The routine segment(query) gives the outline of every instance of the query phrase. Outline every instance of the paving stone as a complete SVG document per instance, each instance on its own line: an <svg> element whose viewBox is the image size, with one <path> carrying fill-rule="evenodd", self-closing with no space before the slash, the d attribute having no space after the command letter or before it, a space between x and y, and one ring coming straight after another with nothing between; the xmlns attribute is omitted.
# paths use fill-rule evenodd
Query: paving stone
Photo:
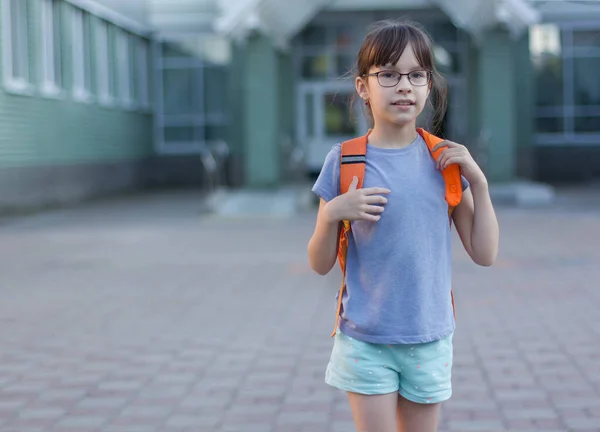
<svg viewBox="0 0 600 432"><path fill-rule="evenodd" d="M0 295L0 432L346 432L354 429L346 394L323 383L332 344L333 309L340 276L338 268L325 278L312 273L306 261L306 245L314 225L314 211L290 219L265 217L246 220L200 216L196 210L197 195L178 200L164 195L144 201L94 203L0 226ZM454 235L454 279L457 319L453 373L453 398L443 406L440 432L497 431L600 431L600 296L594 281L600 280L600 211L575 207L535 209L498 208L502 234L500 255L494 266L485 269L472 264Z"/></svg>

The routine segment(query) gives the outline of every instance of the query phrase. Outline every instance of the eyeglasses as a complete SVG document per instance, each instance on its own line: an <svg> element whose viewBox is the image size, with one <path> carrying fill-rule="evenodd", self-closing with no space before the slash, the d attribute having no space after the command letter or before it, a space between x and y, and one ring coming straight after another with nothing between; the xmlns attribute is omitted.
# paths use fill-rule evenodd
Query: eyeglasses
<svg viewBox="0 0 600 432"><path fill-rule="evenodd" d="M431 72L426 70L414 71L404 74L394 71L386 70L374 73L366 74L366 76L376 76L380 86L385 87L394 87L398 85L401 80L402 76L407 76L408 79L411 85L416 86L425 86L431 81Z"/></svg>

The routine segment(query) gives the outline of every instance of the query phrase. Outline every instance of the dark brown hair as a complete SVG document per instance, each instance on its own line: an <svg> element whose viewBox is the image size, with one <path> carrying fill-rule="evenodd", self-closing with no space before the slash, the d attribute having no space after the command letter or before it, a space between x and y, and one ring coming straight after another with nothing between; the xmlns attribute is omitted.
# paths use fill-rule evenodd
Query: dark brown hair
<svg viewBox="0 0 600 432"><path fill-rule="evenodd" d="M362 77L369 73L371 66L380 67L389 64L396 64L410 42L419 65L432 73L430 100L433 106L433 134L440 134L447 107L447 89L443 78L436 69L433 55L431 39L426 32L419 24L409 21L384 20L374 23L365 38L358 54L355 73L355 77ZM372 121L372 113L369 106L368 110Z"/></svg>

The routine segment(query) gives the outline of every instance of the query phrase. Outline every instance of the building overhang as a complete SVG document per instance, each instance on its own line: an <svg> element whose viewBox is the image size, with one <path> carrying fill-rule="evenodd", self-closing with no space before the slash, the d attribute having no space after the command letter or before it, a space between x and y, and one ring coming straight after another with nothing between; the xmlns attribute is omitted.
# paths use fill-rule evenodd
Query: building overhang
<svg viewBox="0 0 600 432"><path fill-rule="evenodd" d="M549 22L571 21L588 22L600 20L600 1L584 1L554 0L528 0L528 2L540 12L542 21Z"/></svg>
<svg viewBox="0 0 600 432"><path fill-rule="evenodd" d="M529 27L541 21L541 14L533 5L526 0L433 0L450 18L454 25L470 33L476 42L482 40L486 31L499 27L506 28L512 37L517 38L528 31Z"/></svg>
<svg viewBox="0 0 600 432"><path fill-rule="evenodd" d="M250 34L257 31L270 37L277 46L286 47L293 36L299 31L321 10L333 0L240 0L236 1L228 0L219 0L219 4L221 13L215 24L215 30L219 33L237 40L243 40Z"/></svg>
<svg viewBox="0 0 600 432"><path fill-rule="evenodd" d="M600 20L600 2L592 2L560 0L299 0L177 0L148 0L150 23L162 33L212 33L235 40L245 40L251 33L258 32L270 37L277 46L285 47L296 34L322 10L334 11L387 10L421 10L435 9L442 12L458 27L470 34L476 42L485 37L485 31L499 27L505 28L516 39L528 30L531 26L543 21L578 20Z"/></svg>

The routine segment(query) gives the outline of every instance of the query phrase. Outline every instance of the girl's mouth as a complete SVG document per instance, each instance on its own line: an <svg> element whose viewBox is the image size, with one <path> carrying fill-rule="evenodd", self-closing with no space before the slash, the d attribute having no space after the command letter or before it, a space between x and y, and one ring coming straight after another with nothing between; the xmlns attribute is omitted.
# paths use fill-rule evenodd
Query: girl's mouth
<svg viewBox="0 0 600 432"><path fill-rule="evenodd" d="M400 106L411 106L415 104L415 102L410 100L399 100L391 103L393 104L391 105Z"/></svg>
<svg viewBox="0 0 600 432"><path fill-rule="evenodd" d="M400 101L396 101L391 104L393 106L398 110L401 111L407 111L411 109L415 104L413 101L407 100L402 100Z"/></svg>

